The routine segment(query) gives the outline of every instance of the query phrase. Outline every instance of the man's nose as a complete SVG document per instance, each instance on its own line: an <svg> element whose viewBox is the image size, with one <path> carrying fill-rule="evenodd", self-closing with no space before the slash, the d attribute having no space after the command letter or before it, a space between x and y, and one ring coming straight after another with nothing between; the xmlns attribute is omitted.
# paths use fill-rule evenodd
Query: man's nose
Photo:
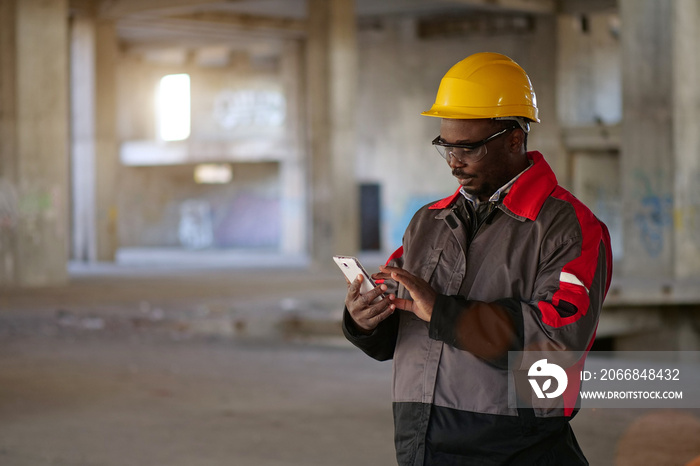
<svg viewBox="0 0 700 466"><path fill-rule="evenodd" d="M461 161L456 157L453 154L453 152L448 152L448 156L447 161L449 166L453 169L457 168L464 167L466 164Z"/></svg>

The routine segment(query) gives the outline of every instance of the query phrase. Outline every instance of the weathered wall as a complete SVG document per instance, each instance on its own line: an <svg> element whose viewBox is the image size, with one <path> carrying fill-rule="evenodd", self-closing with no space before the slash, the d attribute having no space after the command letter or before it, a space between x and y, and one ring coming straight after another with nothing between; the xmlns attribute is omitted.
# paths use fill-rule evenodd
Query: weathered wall
<svg viewBox="0 0 700 466"><path fill-rule="evenodd" d="M700 46L700 3L692 0L676 1L673 18L674 24L674 116L675 123L673 136L676 168L674 193L675 271L676 277L681 279L696 278L700 275L700 130L700 54L697 50Z"/></svg>
<svg viewBox="0 0 700 466"><path fill-rule="evenodd" d="M276 248L281 240L279 168L277 163L233 163L233 182L223 185L197 184L193 179L194 165L190 164L149 167L126 167L120 190L120 247L252 248Z"/></svg>
<svg viewBox="0 0 700 466"><path fill-rule="evenodd" d="M557 86L557 112L562 126L569 126L619 123L622 117L622 84L620 55L621 51L619 36L621 26L617 12L613 11L582 15L560 14L557 19L558 54L556 68L558 77Z"/></svg>
<svg viewBox="0 0 700 466"><path fill-rule="evenodd" d="M123 168L124 176L118 194L120 247L247 248L251 247L280 248L282 227L280 207L283 190L280 186L280 162L294 158L297 148L286 144L285 103L279 68L274 60L256 68L245 56L233 55L229 64L211 67L199 66L191 57L180 64L163 64L128 54L121 59L119 74L119 138L123 143L122 148L135 141L146 146L146 152L175 150L184 155L178 163L153 161L152 166L128 166ZM189 73L191 80L191 135L187 141L169 143L158 141L155 106L155 91L162 76L175 73ZM197 184L193 177L196 162L224 162L232 164L233 180L225 184Z"/></svg>
<svg viewBox="0 0 700 466"><path fill-rule="evenodd" d="M623 209L624 251L623 274L628 277L666 279L672 278L674 273L673 240L673 195L676 166L674 162L673 53L673 30L671 20L675 3L661 0L620 0L620 8L623 25L621 37L623 81L623 111L621 169L621 178Z"/></svg>
<svg viewBox="0 0 700 466"><path fill-rule="evenodd" d="M183 63L158 63L159 57L149 58L134 54L122 56L119 66L119 85L120 101L118 126L120 139L124 141L135 140L157 140L157 135L155 107L155 92L162 77L169 74L188 73L191 78L191 141L221 143L259 138L278 139L284 136L284 123L275 107L285 111L284 100L275 100L276 97L283 97L280 69L276 60L261 66L254 66L246 56L232 54L230 63L222 66L198 66L194 58L190 58L185 54ZM233 157L230 153L221 152L207 158L225 160ZM268 112L261 111L262 100L267 98Z"/></svg>
<svg viewBox="0 0 700 466"><path fill-rule="evenodd" d="M556 93L557 99L557 115L565 133L564 146L568 161L567 175L563 180L580 199L607 225L611 235L613 255L616 260L621 260L623 251L622 208L620 183L619 128L622 117L622 93L620 29L621 25L618 13L614 10L583 14L560 14L557 21L558 52L556 65L557 75Z"/></svg>

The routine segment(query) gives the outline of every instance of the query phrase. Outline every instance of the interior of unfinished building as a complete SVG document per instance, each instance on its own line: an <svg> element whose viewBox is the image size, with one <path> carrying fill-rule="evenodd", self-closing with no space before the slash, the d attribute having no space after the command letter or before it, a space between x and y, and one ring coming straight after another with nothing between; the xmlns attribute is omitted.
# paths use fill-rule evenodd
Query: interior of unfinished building
<svg viewBox="0 0 700 466"><path fill-rule="evenodd" d="M527 71L536 93L541 122L533 125L527 146L542 152L562 185L582 201L609 227L615 270L593 348L603 351L677 351L693 357L700 348L700 8L699 0L0 0L0 464L17 465L240 465L393 464L389 365L366 361L343 340L340 327L346 283L331 258L334 254L355 255L373 270L400 246L405 228L419 207L452 194L457 186L429 143L439 132L439 119L420 116L433 102L439 80L454 63L475 52L506 53ZM700 455L700 416L694 411L582 411L576 420L591 465L689 464Z"/></svg>

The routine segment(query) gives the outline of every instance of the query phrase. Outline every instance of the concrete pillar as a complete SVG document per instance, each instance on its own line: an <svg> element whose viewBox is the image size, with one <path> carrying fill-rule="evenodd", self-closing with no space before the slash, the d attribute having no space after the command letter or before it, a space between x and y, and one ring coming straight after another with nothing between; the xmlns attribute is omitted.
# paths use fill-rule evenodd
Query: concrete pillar
<svg viewBox="0 0 700 466"><path fill-rule="evenodd" d="M0 76L0 122L2 141L0 148L0 206L0 243L3 247L0 280L3 285L35 286L59 284L67 281L68 237L68 48L68 0L45 1L37 0L7 0L0 3L0 60L2 64Z"/></svg>
<svg viewBox="0 0 700 466"><path fill-rule="evenodd" d="M675 160L674 191L675 272L677 278L700 277L700 134L698 130L700 123L700 39L700 3L696 0L674 0L673 24L670 28L673 32L673 86L674 108L673 114L674 124L673 132Z"/></svg>
<svg viewBox="0 0 700 466"><path fill-rule="evenodd" d="M14 1L0 1L0 160L0 285L11 285L15 283L15 267L16 245L18 213L17 190L16 120L16 111L17 107L16 94L16 18Z"/></svg>
<svg viewBox="0 0 700 466"><path fill-rule="evenodd" d="M700 44L700 7L696 0L684 0L669 2L665 0L620 0L622 31L623 82L622 173L623 179L624 245L623 274L628 277L677 278L696 277L700 271L700 152L700 138L697 127L700 116L700 62L697 51Z"/></svg>
<svg viewBox="0 0 700 466"><path fill-rule="evenodd" d="M306 193L305 160L302 155L306 153L305 146L304 130L306 129L304 112L303 65L303 48L300 41L288 41L282 56L282 70L283 82L287 99L286 105L287 111L286 137L288 141L288 155L281 163L282 195L281 223L282 227L281 252L286 255L304 255L307 251Z"/></svg>
<svg viewBox="0 0 700 466"><path fill-rule="evenodd" d="M71 26L71 147L72 239L71 258L77 261L94 262L97 258L95 187L95 23L94 18L80 16L72 19Z"/></svg>
<svg viewBox="0 0 700 466"><path fill-rule="evenodd" d="M95 179L97 259L101 261L113 261L118 247L118 184L122 169L119 159L117 132L117 78L118 44L115 23L107 20L98 20L96 24L95 87L96 94L95 151Z"/></svg>
<svg viewBox="0 0 700 466"><path fill-rule="evenodd" d="M355 254L359 247L359 221L358 188L355 174L356 140L357 63L358 59L356 20L354 0L308 0L308 8L307 87L308 91L310 132L311 174L310 184L311 188L310 201L312 215L311 242L312 259L318 267L334 267L331 257L335 254Z"/></svg>
<svg viewBox="0 0 700 466"><path fill-rule="evenodd" d="M620 0L622 59L623 119L621 136L621 155L623 234L624 248L621 274L627 277L668 278L674 275L673 218L674 179L679 168L674 159L674 129L673 14L674 2L663 0Z"/></svg>
<svg viewBox="0 0 700 466"><path fill-rule="evenodd" d="M541 151L557 175L560 183L566 186L570 186L571 182L569 178L569 162L565 149L559 136L560 132L559 120L557 116L557 88L556 75L553 71L556 67L558 42L551 37L557 37L557 24L555 15L537 17L535 30L531 39L531 46L528 50L527 63L521 63L532 81L537 97L539 113L541 123L532 125L532 132L528 139L528 149Z"/></svg>

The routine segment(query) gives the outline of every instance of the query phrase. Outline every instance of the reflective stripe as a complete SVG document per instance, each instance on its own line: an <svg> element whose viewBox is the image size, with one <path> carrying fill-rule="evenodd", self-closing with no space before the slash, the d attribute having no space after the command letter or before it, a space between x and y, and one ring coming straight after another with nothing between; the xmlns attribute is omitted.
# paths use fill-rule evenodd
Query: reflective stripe
<svg viewBox="0 0 700 466"><path fill-rule="evenodd" d="M587 291L585 292L589 293L589 290L588 290L580 279L574 275L570 273L565 272L561 272L560 277L560 282L565 283L567 283L577 285L582 287Z"/></svg>

